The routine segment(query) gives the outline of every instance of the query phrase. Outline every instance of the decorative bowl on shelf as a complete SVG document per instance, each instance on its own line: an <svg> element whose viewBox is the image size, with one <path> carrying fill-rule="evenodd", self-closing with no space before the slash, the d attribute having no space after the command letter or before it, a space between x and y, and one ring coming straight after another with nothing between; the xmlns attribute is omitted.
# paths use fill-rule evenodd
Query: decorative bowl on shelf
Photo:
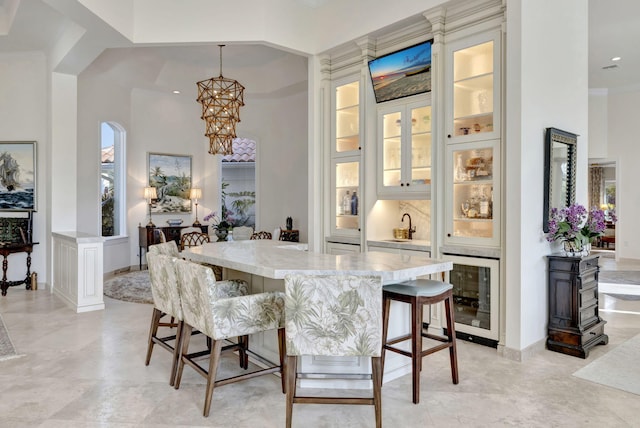
<svg viewBox="0 0 640 428"><path fill-rule="evenodd" d="M181 219L170 219L166 222L171 226L180 226L183 222L183 220Z"/></svg>
<svg viewBox="0 0 640 428"><path fill-rule="evenodd" d="M393 232L394 239L408 239L409 235L409 229L407 228L395 228L394 227Z"/></svg>

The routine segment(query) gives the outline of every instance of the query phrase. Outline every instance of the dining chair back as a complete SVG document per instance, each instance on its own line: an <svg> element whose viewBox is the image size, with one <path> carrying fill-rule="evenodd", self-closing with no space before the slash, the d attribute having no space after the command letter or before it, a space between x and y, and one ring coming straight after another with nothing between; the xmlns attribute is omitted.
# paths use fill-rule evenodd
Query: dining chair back
<svg viewBox="0 0 640 428"><path fill-rule="evenodd" d="M190 232L186 233L181 236L180 243L181 251L187 248L197 246L210 242L209 234L199 231Z"/></svg>
<svg viewBox="0 0 640 428"><path fill-rule="evenodd" d="M244 226L240 226L238 227L234 227L232 233L233 239L234 241L249 240L251 237L253 233L253 229L252 227Z"/></svg>
<svg viewBox="0 0 640 428"><path fill-rule="evenodd" d="M382 279L377 276L328 275L286 275L285 279L286 359L286 426L291 428L293 403L343 404L368 404L374 406L376 427L381 428L381 396L382 374L381 354L382 342ZM356 398L350 397L332 397L300 396L296 394L297 360L298 356L355 356L372 358L372 371L373 397ZM322 376L329 377L329 373Z"/></svg>
<svg viewBox="0 0 640 428"><path fill-rule="evenodd" d="M149 246L148 254L160 254L175 257L179 257L179 251L177 245L175 241L171 240L171 241L161 243Z"/></svg>
<svg viewBox="0 0 640 428"><path fill-rule="evenodd" d="M265 239L270 240L272 239L272 235L270 232L264 231L259 231L253 233L250 239L252 240L256 240Z"/></svg>

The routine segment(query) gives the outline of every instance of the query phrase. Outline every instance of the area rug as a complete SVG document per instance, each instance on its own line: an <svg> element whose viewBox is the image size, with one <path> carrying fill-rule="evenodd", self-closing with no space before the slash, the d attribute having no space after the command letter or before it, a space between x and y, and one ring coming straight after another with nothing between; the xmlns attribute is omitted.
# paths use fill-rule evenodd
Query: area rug
<svg viewBox="0 0 640 428"><path fill-rule="evenodd" d="M17 353L2 319L0 314L0 361L2 361L20 357L21 355L17 354Z"/></svg>
<svg viewBox="0 0 640 428"><path fill-rule="evenodd" d="M614 388L640 395L640 364L638 364L638 355L640 355L640 334L639 334L614 348L606 354L572 374L575 376L593 382Z"/></svg>
<svg viewBox="0 0 640 428"><path fill-rule="evenodd" d="M103 287L104 295L115 299L130 302L152 304L153 302L148 269L140 271L134 271L118 275L104 282Z"/></svg>

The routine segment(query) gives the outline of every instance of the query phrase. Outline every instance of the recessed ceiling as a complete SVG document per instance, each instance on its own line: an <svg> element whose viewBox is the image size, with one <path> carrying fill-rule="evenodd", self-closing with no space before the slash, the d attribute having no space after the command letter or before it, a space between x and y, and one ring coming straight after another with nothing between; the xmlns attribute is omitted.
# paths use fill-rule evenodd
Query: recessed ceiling
<svg viewBox="0 0 640 428"><path fill-rule="evenodd" d="M635 46L635 42L640 39L640 0L589 0L589 87L622 90L626 88L637 88L640 84L640 51ZM20 1L16 15L11 24L7 35L0 32L0 53L42 50L48 52L52 49L51 44L61 37L63 29L71 23L70 19L62 15L42 0ZM149 56L158 55L156 59L147 58L150 62L159 61L183 62L190 67L210 67L212 73L217 73L217 54L215 46L179 49L174 47L166 52L159 48L153 51L147 50L144 54ZM262 46L237 45L223 52L223 68L230 71L236 67L240 69L260 66L277 58L281 54L279 50ZM309 7L330 7L331 0L295 0ZM0 0L0 21L7 20L6 10L11 2ZM622 60L615 62L616 67L609 67L615 63L610 59L615 56L620 56ZM234 55L233 51L244 49L244 55ZM209 57L213 58L213 62L207 63Z"/></svg>

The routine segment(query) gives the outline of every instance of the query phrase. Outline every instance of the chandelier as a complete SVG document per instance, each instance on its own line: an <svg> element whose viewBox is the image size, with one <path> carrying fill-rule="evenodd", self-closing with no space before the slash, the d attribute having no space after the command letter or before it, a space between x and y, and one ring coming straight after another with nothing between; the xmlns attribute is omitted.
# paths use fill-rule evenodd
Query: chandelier
<svg viewBox="0 0 640 428"><path fill-rule="evenodd" d="M222 48L226 45L218 45L220 49L220 76L197 82L198 90L198 96L197 100L202 106L202 118L206 124L206 130L205 134L209 139L210 144L209 149L210 154L218 154L229 155L233 154L232 142L236 135L235 127L240 120L239 111L241 106L244 106L243 97L244 87L236 80L224 78L222 74Z"/></svg>

